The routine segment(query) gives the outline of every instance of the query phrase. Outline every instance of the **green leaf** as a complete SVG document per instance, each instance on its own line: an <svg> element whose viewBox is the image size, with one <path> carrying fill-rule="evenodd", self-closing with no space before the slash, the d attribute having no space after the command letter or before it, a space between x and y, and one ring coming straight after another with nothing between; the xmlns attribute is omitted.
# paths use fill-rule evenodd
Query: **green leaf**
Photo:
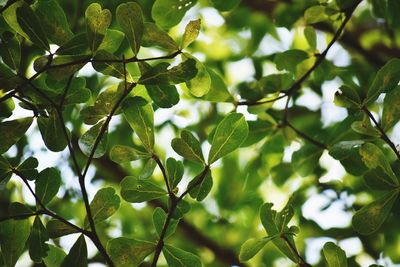
<svg viewBox="0 0 400 267"><path fill-rule="evenodd" d="M343 166L346 170L348 172L353 175L359 176L363 174L367 169L365 165L359 155L359 149L364 142L365 141L359 140L355 140L351 141L343 141L336 144L329 148L329 154L334 158L340 161Z"/></svg>
<svg viewBox="0 0 400 267"><path fill-rule="evenodd" d="M135 203L139 203L162 197L168 193L166 191L157 185L147 180L140 179L132 176L126 176L121 183L121 197L125 200L129 202Z"/></svg>
<svg viewBox="0 0 400 267"><path fill-rule="evenodd" d="M165 245L163 248L163 254L167 262L169 267L184 267L188 266L195 267L201 267L202 265L201 261L200 260L197 256L193 254L175 247L169 245Z"/></svg>
<svg viewBox="0 0 400 267"><path fill-rule="evenodd" d="M162 108L169 108L175 105L179 102L179 94L175 86L173 85L160 85L156 84L150 85L150 84L145 86L147 91L149 95L156 105ZM151 69L151 66L145 62L139 62L139 66L142 73L145 73Z"/></svg>
<svg viewBox="0 0 400 267"><path fill-rule="evenodd" d="M17 21L19 25L29 38L28 39L41 48L49 51L49 45L45 34L38 18L30 7L30 6L24 4L19 7L16 10Z"/></svg>
<svg viewBox="0 0 400 267"><path fill-rule="evenodd" d="M125 35L123 32L117 30L111 29L106 29L106 34L101 44L98 49L99 51L102 50L112 54L116 52L120 47L124 39Z"/></svg>
<svg viewBox="0 0 400 267"><path fill-rule="evenodd" d="M268 94L275 93L281 91L282 91L288 88L292 85L294 81L293 79L293 75L289 73L280 73L278 74L272 74L261 78L258 82L259 89L263 91L264 94Z"/></svg>
<svg viewBox="0 0 400 267"><path fill-rule="evenodd" d="M171 85L186 82L195 77L197 73L196 62L194 59L189 58L183 62L176 66L170 69L167 68L170 66L167 62L160 63L150 69L141 76L138 82L139 84L152 85L158 84L159 85L166 85L170 84Z"/></svg>
<svg viewBox="0 0 400 267"><path fill-rule="evenodd" d="M93 60L92 64L94 69L99 72L103 73L105 75L113 76L120 79L124 79L125 75L123 64L117 62L111 63L113 62L105 62L108 61L113 61L120 60L119 58L112 54L108 52L103 50L99 50ZM128 73L127 76L129 75Z"/></svg>
<svg viewBox="0 0 400 267"><path fill-rule="evenodd" d="M53 0L41 0L36 2L33 6L33 8L43 27L46 31L46 34L50 41L60 46L65 43L73 37L73 34L69 27L69 25L65 14L62 8L57 1Z"/></svg>
<svg viewBox="0 0 400 267"><path fill-rule="evenodd" d="M394 0L388 0L387 3L387 20L390 26L394 29L395 29L400 26L400 18L399 20L398 14L400 10L400 5L398 1Z"/></svg>
<svg viewBox="0 0 400 267"><path fill-rule="evenodd" d="M319 159L324 151L322 149L316 146L310 144L306 144L298 150L293 153L292 158L293 169L297 171L300 175L304 177L311 174L316 168L319 164Z"/></svg>
<svg viewBox="0 0 400 267"><path fill-rule="evenodd" d="M363 102L364 106L370 105L377 99L380 94L384 92L388 92L397 86L400 80L400 59L395 58L387 62L377 73L370 87L367 92L367 95Z"/></svg>
<svg viewBox="0 0 400 267"><path fill-rule="evenodd" d="M391 209L397 198L399 194L399 190L395 189L384 195L384 196L362 208L355 213L352 219L352 224L354 229L359 233L363 235L369 235L373 233L379 229L390 213Z"/></svg>
<svg viewBox="0 0 400 267"><path fill-rule="evenodd" d="M103 92L98 96L93 106L85 107L87 108L82 109L81 114L86 124L94 125L101 119L107 116L120 98L121 98L124 91L124 84L123 82L118 85L114 85L109 87Z"/></svg>
<svg viewBox="0 0 400 267"><path fill-rule="evenodd" d="M211 164L220 158L233 151L240 147L240 146L245 140L248 134L248 125L243 115L238 113L231 113L222 120L218 125L215 132L211 145L211 147L208 159L208 163Z"/></svg>
<svg viewBox="0 0 400 267"><path fill-rule="evenodd" d="M42 223L39 216L36 216L34 222L30 235L29 240L29 253L30 257L34 262L38 262L38 263L42 262L42 259L46 257L48 254L49 247L47 243L45 242L49 240L49 236L46 229Z"/></svg>
<svg viewBox="0 0 400 267"><path fill-rule="evenodd" d="M189 183L187 187L192 188L189 192L190 196L198 201L200 201L204 200L211 190L212 189L213 181L210 170L209 169L203 178L203 172L198 175L191 181ZM195 183L196 185L193 189L192 187ZM201 181L199 180L202 179Z"/></svg>
<svg viewBox="0 0 400 267"><path fill-rule="evenodd" d="M87 31L89 46L92 52L95 52L98 48L106 35L106 31L109 26L111 22L112 15L109 9L102 9L101 5L97 3L93 3L88 6L85 12L85 17L86 21Z"/></svg>
<svg viewBox="0 0 400 267"><path fill-rule="evenodd" d="M211 1L215 8L222 12L225 11L229 11L233 9L237 6L238 6L241 1L242 0L211 0Z"/></svg>
<svg viewBox="0 0 400 267"><path fill-rule="evenodd" d="M304 35L309 45L312 50L316 50L317 46L317 37L316 32L313 27L309 26L307 26L304 30Z"/></svg>
<svg viewBox="0 0 400 267"><path fill-rule="evenodd" d="M49 115L49 118L41 117L38 118L38 124L41 135L44 142L47 148L52 151L55 152L63 151L67 145L66 138L62 127L67 127L61 123L57 114L57 113L54 109ZM69 130L66 128L67 132Z"/></svg>
<svg viewBox="0 0 400 267"><path fill-rule="evenodd" d="M63 105L70 105L82 103L86 103L91 97L91 91L87 88L85 88L86 84L86 79L82 77L78 77L73 79L70 85L70 87L65 97Z"/></svg>
<svg viewBox="0 0 400 267"><path fill-rule="evenodd" d="M9 205L8 210L8 211L11 216L18 215L29 215L33 213L33 210L27 206L21 203L17 202L13 202ZM26 217L27 218L30 216Z"/></svg>
<svg viewBox="0 0 400 267"><path fill-rule="evenodd" d="M329 267L346 267L348 266L345 251L343 250L332 242L326 242L323 248L323 253L325 258L328 263Z"/></svg>
<svg viewBox="0 0 400 267"><path fill-rule="evenodd" d="M364 115L364 117L362 121L356 121L352 123L351 128L356 132L363 135L371 136L376 137L380 137L381 135L378 129L377 129L371 125L371 122L368 116L366 115Z"/></svg>
<svg viewBox="0 0 400 267"><path fill-rule="evenodd" d="M6 182L11 178L12 174L12 170L11 167L12 167L8 161L4 158L1 155L0 158L0 184L2 184L4 180Z"/></svg>
<svg viewBox="0 0 400 267"><path fill-rule="evenodd" d="M201 98L207 101L214 102L231 102L235 99L233 97L228 90L228 89L224 81L220 75L210 68L206 67L207 71L210 76L211 80L211 83L209 91ZM206 78L205 81L207 80Z"/></svg>
<svg viewBox="0 0 400 267"><path fill-rule="evenodd" d="M90 51L89 50L89 49L86 31L75 35L68 41L58 48L56 52L57 55L78 55L85 54ZM105 39L103 43L106 43L106 39ZM103 49L106 50L108 49Z"/></svg>
<svg viewBox="0 0 400 267"><path fill-rule="evenodd" d="M3 154L5 152L21 138L23 137L28 129L32 123L33 119L30 117L26 117L28 118L24 118L8 121L4 121L0 123L0 154Z"/></svg>
<svg viewBox="0 0 400 267"><path fill-rule="evenodd" d="M110 159L115 162L118 163L123 163L133 161L140 159L144 159L149 158L152 156L148 152L139 150L139 149L121 145L116 145L111 149L110 154Z"/></svg>
<svg viewBox="0 0 400 267"><path fill-rule="evenodd" d="M184 166L182 162L180 161L178 161L173 158L168 158L166 162L166 166L167 172L168 182L171 188L172 189L176 188L180 181L182 180L184 172Z"/></svg>
<svg viewBox="0 0 400 267"><path fill-rule="evenodd" d="M159 207L158 207L154 210L152 218L154 226L158 235L159 236L160 236L166 220L167 216L167 215L163 209ZM165 233L164 238L166 238L170 236L175 232L177 225L179 221L177 220L171 219L171 220L167 229Z"/></svg>
<svg viewBox="0 0 400 267"><path fill-rule="evenodd" d="M307 53L305 51L296 49L291 49L293 50L288 50L284 52L280 53L275 56L274 61L278 70L287 70L291 72L295 72L296 68L296 66L309 57Z"/></svg>
<svg viewBox="0 0 400 267"><path fill-rule="evenodd" d="M212 82L211 77L205 65L203 64L198 60L194 57L188 54L184 53L183 55L187 58L190 58L196 61L196 64L197 72L196 76L189 81L186 82L186 86L188 87L189 91L193 96L197 97L201 97L205 95L210 91Z"/></svg>
<svg viewBox="0 0 400 267"><path fill-rule="evenodd" d="M41 200L42 204L46 205L46 204L50 202L57 193L60 187L61 183L61 178L60 174L58 170L54 168L46 168L40 172L38 177L35 182L35 192L37 197Z"/></svg>
<svg viewBox="0 0 400 267"><path fill-rule="evenodd" d="M144 99L140 97L130 97L123 102L122 109L125 117L131 127L135 132L142 142L144 146L149 153L152 153L154 145L154 113L151 105Z"/></svg>
<svg viewBox="0 0 400 267"><path fill-rule="evenodd" d="M5 34L2 35L0 46L0 55L4 63L8 65L11 69L16 70L18 70L20 64L21 54L21 50L20 45L16 37L17 36L5 36Z"/></svg>
<svg viewBox="0 0 400 267"><path fill-rule="evenodd" d="M16 32L25 38L29 40L30 39L28 35L24 32L19 23L17 19L17 15L16 13L17 9L24 5L27 5L26 2L21 0L22 1L17 1L9 6L8 8L4 10L2 14L5 20L10 27Z"/></svg>
<svg viewBox="0 0 400 267"><path fill-rule="evenodd" d="M145 22L144 25L144 30L142 40L142 46L147 47L158 46L164 48L168 50L178 50L179 48L175 41L169 36L167 32L166 32L160 28L155 24L150 22Z"/></svg>
<svg viewBox="0 0 400 267"><path fill-rule="evenodd" d="M384 101L381 126L385 131L391 129L395 124L399 122L400 118L400 86L398 86L386 94Z"/></svg>
<svg viewBox="0 0 400 267"><path fill-rule="evenodd" d="M51 64L52 68L48 70L48 74L55 80L59 81L64 80L68 78L73 74L78 71L89 61L89 57L86 55L62 55L54 58ZM69 64L72 62L81 62L83 63ZM54 67L57 66L58 64L58 67Z"/></svg>
<svg viewBox="0 0 400 267"><path fill-rule="evenodd" d="M59 237L75 233L78 233L78 230L58 220L51 220L46 224L46 228L50 238L54 239L55 238L59 238Z"/></svg>
<svg viewBox="0 0 400 267"><path fill-rule="evenodd" d="M43 261L45 263L46 267L57 267L61 266L62 262L64 259L66 255L66 253L60 248L53 245L49 244L49 250L47 255L48 256L44 258Z"/></svg>
<svg viewBox="0 0 400 267"><path fill-rule="evenodd" d="M12 115L13 111L15 108L15 104L12 98L10 98L0 103L0 119L8 118ZM2 83L2 80L5 78L0 78L0 83ZM1 47L0 46L0 51L5 51L1 49Z"/></svg>
<svg viewBox="0 0 400 267"><path fill-rule="evenodd" d="M25 245L28 239L30 232L30 225L28 219L20 220L13 220L11 219L0 222L0 245L4 262L6 267L13 267L16 263L25 248Z"/></svg>
<svg viewBox="0 0 400 267"><path fill-rule="evenodd" d="M325 7L320 5L316 5L318 6L312 6L305 11L304 16L305 19L308 24L312 24L324 21L328 19L328 17L325 12Z"/></svg>
<svg viewBox="0 0 400 267"><path fill-rule="evenodd" d="M272 209L273 203L266 203L261 207L260 211L260 215L261 221L266 231L269 236L280 235L288 231L289 229L287 225L293 215L293 209L289 200L286 206L282 211L278 212ZM285 240L281 238L277 238L272 240L276 247L284 254L293 261L297 263L298 257L288 245ZM292 236L285 235L294 248L295 246Z"/></svg>
<svg viewBox="0 0 400 267"><path fill-rule="evenodd" d="M269 242L275 238L277 237L275 236L271 236L273 237L265 237L261 239L250 239L245 242L241 247L239 255L239 259L241 262L250 260L252 258Z"/></svg>
<svg viewBox="0 0 400 267"><path fill-rule="evenodd" d="M178 204L172 216L172 218L177 220L178 219L182 218L185 214L189 212L191 208L191 206L188 202L183 199L178 203Z"/></svg>
<svg viewBox="0 0 400 267"><path fill-rule="evenodd" d="M184 0L180 1L176 0L156 0L153 5L151 12L152 17L160 27L165 28L170 28L176 25L180 22L187 11L196 4L197 0Z"/></svg>
<svg viewBox="0 0 400 267"><path fill-rule="evenodd" d="M144 261L145 258L153 252L156 246L155 244L150 242L120 237L108 241L106 249L112 260L117 267L126 267L137 266Z"/></svg>
<svg viewBox="0 0 400 267"><path fill-rule="evenodd" d="M181 45L181 49L185 49L187 47L193 42L196 40L199 34L200 30L201 23L201 19L196 19L198 20L193 20L189 22L186 26L184 34L182 38Z"/></svg>
<svg viewBox="0 0 400 267"><path fill-rule="evenodd" d="M38 167L39 163L37 159L33 157L29 157L17 167L17 170L25 177L29 180L31 181L35 180L38 176L38 171L35 169Z"/></svg>
<svg viewBox="0 0 400 267"><path fill-rule="evenodd" d="M201 163L201 164L205 164L204 158L203 155L201 148L201 144L191 132L184 129L181 133L181 137L179 138L174 138L171 143L171 145L175 152L183 157L188 160Z"/></svg>
<svg viewBox="0 0 400 267"><path fill-rule="evenodd" d="M95 195L90 205L93 220L96 224L105 220L110 217L119 209L120 203L120 199L113 187L107 187L99 190ZM87 222L86 226L89 226Z"/></svg>
<svg viewBox="0 0 400 267"><path fill-rule="evenodd" d="M85 240L84 235L80 235L80 236L74 244L70 250L68 254L64 259L61 265L61 267L72 267L70 266L79 267L86 267L88 266L87 255L87 248Z"/></svg>
<svg viewBox="0 0 400 267"><path fill-rule="evenodd" d="M368 168L371 169L377 168L378 166L382 168L387 175L391 177L392 181L398 186L399 182L390 165L382 151L379 147L371 143L364 143L360 148L359 152L363 161Z"/></svg>
<svg viewBox="0 0 400 267"><path fill-rule="evenodd" d="M79 146L82 151L85 155L89 157L91 154L95 144L96 140L100 133L102 129L105 122L106 121L101 121L92 127L82 135L79 139ZM107 149L108 135L108 130L106 129L99 142L93 155L93 158L98 158L102 156L106 153Z"/></svg>
<svg viewBox="0 0 400 267"><path fill-rule="evenodd" d="M132 50L135 55L137 55L139 51L143 34L144 29L143 16L140 6L134 2L129 2L121 4L117 7L116 14L116 18L122 30L127 38Z"/></svg>
<svg viewBox="0 0 400 267"><path fill-rule="evenodd" d="M397 187L397 185L393 183L392 179L383 171L381 167L377 167L377 168L369 170L363 176L365 184L372 190L380 190L384 191L386 190L390 190L396 187Z"/></svg>

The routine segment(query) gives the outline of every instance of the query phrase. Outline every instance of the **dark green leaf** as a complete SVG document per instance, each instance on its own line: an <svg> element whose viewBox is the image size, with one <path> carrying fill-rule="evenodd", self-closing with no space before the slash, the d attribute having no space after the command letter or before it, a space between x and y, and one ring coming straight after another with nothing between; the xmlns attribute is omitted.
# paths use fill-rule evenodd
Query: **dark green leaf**
<svg viewBox="0 0 400 267"><path fill-rule="evenodd" d="M68 41L58 48L56 52L57 55L78 55L87 53L89 50L88 44L87 35L86 33L79 33L74 36Z"/></svg>
<svg viewBox="0 0 400 267"><path fill-rule="evenodd" d="M91 96L91 92L89 89L85 88L86 84L86 79L81 77L78 77L73 79L70 85L70 87L65 97L64 101L64 105L70 105L82 103L86 103L90 98Z"/></svg>
<svg viewBox="0 0 400 267"><path fill-rule="evenodd" d="M160 28L155 24L150 22L145 22L144 25L144 30L142 40L142 46L146 47L157 46L170 50L178 50L178 46L175 42L165 31Z"/></svg>
<svg viewBox="0 0 400 267"><path fill-rule="evenodd" d="M90 205L93 220L96 224L105 220L110 217L119 209L120 203L120 198L112 187L107 187L99 190L95 195Z"/></svg>
<svg viewBox="0 0 400 267"><path fill-rule="evenodd" d="M20 220L11 220L13 219L0 222L0 242L2 254L4 261L6 267L13 267L16 263L22 253L23 252L30 233L30 225L28 219Z"/></svg>
<svg viewBox="0 0 400 267"><path fill-rule="evenodd" d="M294 82L293 77L293 75L288 73L282 73L280 74L272 74L264 77L259 80L258 84L260 91L261 89L264 94L269 94L274 93L285 90L285 89L289 88L292 83Z"/></svg>
<svg viewBox="0 0 400 267"><path fill-rule="evenodd" d="M249 132L247 123L243 115L238 113L232 113L227 116L219 123L217 127L213 138L209 155L208 159L208 163L211 164L220 158L233 151L237 149L245 140Z"/></svg>
<svg viewBox="0 0 400 267"><path fill-rule="evenodd" d="M111 22L112 15L109 9L102 9L101 5L97 3L91 3L86 10L85 15L87 28L87 32L90 50L94 52L98 49L106 34L106 31L109 26Z"/></svg>
<svg viewBox="0 0 400 267"><path fill-rule="evenodd" d="M367 169L367 168L361 159L359 155L359 149L364 142L365 141L359 140L352 141L343 141L336 144L329 148L329 154L334 158L340 161L343 166L346 170L348 172L354 175L358 176L363 174Z"/></svg>
<svg viewBox="0 0 400 267"><path fill-rule="evenodd" d="M147 151L150 153L152 153L154 145L154 115L152 107L146 100L140 97L126 98L122 106L122 109L126 119L131 127L139 137Z"/></svg>
<svg viewBox="0 0 400 267"><path fill-rule="evenodd" d="M178 204L172 216L173 219L178 219L182 218L185 214L189 212L191 208L191 205L186 201L182 199Z"/></svg>
<svg viewBox="0 0 400 267"><path fill-rule="evenodd" d="M102 130L105 121L101 121L92 127L82 135L79 139L79 146L82 151L85 155L89 157L91 154L97 139ZM107 149L108 135L108 130L106 129L99 142L93 155L94 158L98 158L102 156L106 153Z"/></svg>
<svg viewBox="0 0 400 267"><path fill-rule="evenodd" d="M204 177L203 172L196 176L193 180L189 182L188 187L188 188L192 188L189 193L191 197L197 199L195 200L200 201L204 200L211 190L212 189L213 181L211 174L211 171L208 170Z"/></svg>
<svg viewBox="0 0 400 267"><path fill-rule="evenodd" d="M35 182L35 190L37 197L41 200L42 204L46 205L46 204L50 202L57 193L60 187L61 183L61 178L60 174L58 170L54 168L47 168L40 172L38 177Z"/></svg>
<svg viewBox="0 0 400 267"><path fill-rule="evenodd" d="M219 10L220 11L229 11L233 9L237 6L238 6L241 1L242 0L211 0L211 1L215 8Z"/></svg>
<svg viewBox="0 0 400 267"><path fill-rule="evenodd" d="M329 267L347 267L347 260L345 252L338 246L331 242L326 242L323 248L323 253L325 258L328 263Z"/></svg>
<svg viewBox="0 0 400 267"><path fill-rule="evenodd" d="M38 122L39 129L43 140L47 148L52 151L56 152L63 151L67 145L66 138L62 127L67 127L61 123L57 114L57 113L54 109L49 115L49 118L39 117Z"/></svg>
<svg viewBox="0 0 400 267"><path fill-rule="evenodd" d="M377 168L369 170L363 176L365 184L371 189L374 190L380 190L384 191L386 190L390 190L396 187L397 186L389 176L383 171L381 167L377 167Z"/></svg>
<svg viewBox="0 0 400 267"><path fill-rule="evenodd" d="M156 246L155 244L150 242L121 237L117 238L108 241L107 246L107 250L113 262L119 267L125 267L138 266L142 262L143 262L145 258L153 252Z"/></svg>
<svg viewBox="0 0 400 267"><path fill-rule="evenodd" d="M78 71L88 62L89 58L87 55L62 55L54 58L51 64L52 68L48 70L48 74L55 80L56 80L60 81L68 78L73 74ZM54 66L59 66L57 67Z"/></svg>
<svg viewBox="0 0 400 267"><path fill-rule="evenodd" d="M144 151L131 147L120 145L116 145L111 149L110 154L110 159L113 161L117 163L123 163L133 161L140 159L144 159L149 158L152 156L148 152Z"/></svg>
<svg viewBox="0 0 400 267"><path fill-rule="evenodd" d="M161 85L166 85L170 84L171 85L186 82L195 77L197 73L196 62L194 59L189 58L180 64L170 69L167 68L171 65L164 62L160 63L153 67L141 76L138 82L139 84L152 85L156 84Z"/></svg>
<svg viewBox="0 0 400 267"><path fill-rule="evenodd" d="M169 184L172 189L176 188L180 181L182 180L184 171L184 166L182 162L180 161L178 161L173 158L168 158L166 162L166 166L168 179Z"/></svg>
<svg viewBox="0 0 400 267"><path fill-rule="evenodd" d="M28 118L24 118L8 121L4 121L0 123L0 154L3 154L5 152L21 138L23 137L28 129L32 123L33 119L30 117L26 117Z"/></svg>
<svg viewBox="0 0 400 267"><path fill-rule="evenodd" d="M30 235L29 240L29 254L31 259L35 262L42 262L42 259L46 257L48 254L49 247L47 243L45 242L49 240L49 236L46 229L42 223L39 216L36 216L34 222Z"/></svg>
<svg viewBox="0 0 400 267"><path fill-rule="evenodd" d="M143 202L162 197L168 193L166 191L157 185L147 180L143 180L132 176L125 177L121 183L121 197L128 202L137 203Z"/></svg>
<svg viewBox="0 0 400 267"><path fill-rule="evenodd" d="M12 175L12 171L11 167L12 167L6 159L1 156L0 157L0 184L4 182L3 181L7 182L11 177Z"/></svg>
<svg viewBox="0 0 400 267"><path fill-rule="evenodd" d="M186 130L181 131L181 138L177 138L173 139L171 145L172 147L175 151L177 153L186 159L203 164L205 164L200 142L196 139L192 133Z"/></svg>
<svg viewBox="0 0 400 267"><path fill-rule="evenodd" d="M201 261L200 260L197 256L193 254L180 249L169 245L165 245L163 249L163 254L168 264L168 266L173 267L184 267L188 266L195 267L201 267L202 265Z"/></svg>
<svg viewBox="0 0 400 267"><path fill-rule="evenodd" d="M164 210L159 207L158 207L154 210L153 214L152 219L153 217L153 223L155 228L158 235L159 237L161 233L165 223L167 216L167 215ZM171 219L171 222L170 220L169 225L165 233L164 238L166 238L170 236L175 232L178 222L178 220Z"/></svg>
<svg viewBox="0 0 400 267"><path fill-rule="evenodd" d="M144 165L140 173L139 174L138 178L141 179L145 179L150 177L153 173L157 165L156 161L152 158L149 158Z"/></svg>
<svg viewBox="0 0 400 267"><path fill-rule="evenodd" d="M49 45L45 34L38 18L30 7L30 6L24 4L19 7L16 10L17 21L22 30L23 30L32 42L37 45L42 49L49 50Z"/></svg>
<svg viewBox="0 0 400 267"><path fill-rule="evenodd" d="M49 235L50 238L59 238L59 237L75 233L79 232L74 228L58 220L50 220L46 225L47 231Z"/></svg>
<svg viewBox="0 0 400 267"><path fill-rule="evenodd" d="M197 0L184 0L180 1L176 0L156 0L153 5L151 13L152 17L156 22L159 25L163 28L170 28L176 25L180 22L187 11L196 4Z"/></svg>
<svg viewBox="0 0 400 267"><path fill-rule="evenodd" d="M129 2L121 4L117 7L116 14L116 18L121 28L128 40L130 44L132 51L136 56L139 51L143 34L144 28L142 11L140 7L137 3L133 2Z"/></svg>
<svg viewBox="0 0 400 267"><path fill-rule="evenodd" d="M150 84L145 86L149 95L156 105L162 108L169 108L175 105L179 102L179 94L175 86L173 85L160 85L156 84L150 85ZM144 62L140 62L139 65L140 68L142 73L144 73L150 70L151 66L148 64Z"/></svg>
<svg viewBox="0 0 400 267"><path fill-rule="evenodd" d="M33 157L29 157L17 167L17 170L25 177L29 180L34 180L36 179L38 175L38 171L36 169L38 166L38 161L37 159Z"/></svg>
<svg viewBox="0 0 400 267"><path fill-rule="evenodd" d="M384 92L388 92L398 85L400 78L400 59L392 59L385 64L377 73L373 82L367 92L367 95L363 102L364 105L369 105L373 103L377 99L380 94Z"/></svg>
<svg viewBox="0 0 400 267"><path fill-rule="evenodd" d="M185 49L187 47L193 42L196 40L199 34L201 24L201 20L199 18L198 20L194 20L189 22L186 26L184 34L182 38L181 45L181 49Z"/></svg>
<svg viewBox="0 0 400 267"><path fill-rule="evenodd" d="M356 132L363 135L371 136L376 137L380 137L381 135L379 131L379 130L372 126L370 121L369 117L365 115L363 120L361 121L357 121L352 123L351 128Z"/></svg>
<svg viewBox="0 0 400 267"><path fill-rule="evenodd" d="M16 37L14 36L9 36L5 37L3 33L3 38L1 38L0 49L0 55L4 63L8 65L11 69L16 70L18 70L20 63L21 56L20 45Z"/></svg>
<svg viewBox="0 0 400 267"><path fill-rule="evenodd" d="M386 194L382 197L357 211L353 216L352 221L353 228L359 233L363 235L368 235L373 233L379 229L390 213L393 205L398 197L399 193L398 189L394 189Z"/></svg>
<svg viewBox="0 0 400 267"><path fill-rule="evenodd" d="M38 0L33 6L34 10L46 32L47 37L54 43L60 46L70 40L73 36L73 34L69 27L69 25L65 14L63 10L57 1L53 0Z"/></svg>
<svg viewBox="0 0 400 267"><path fill-rule="evenodd" d="M85 240L84 235L81 235L77 240L70 250L68 254L64 259L61 265L61 267L72 267L70 266L79 267L86 267L88 266L87 255L87 248Z"/></svg>

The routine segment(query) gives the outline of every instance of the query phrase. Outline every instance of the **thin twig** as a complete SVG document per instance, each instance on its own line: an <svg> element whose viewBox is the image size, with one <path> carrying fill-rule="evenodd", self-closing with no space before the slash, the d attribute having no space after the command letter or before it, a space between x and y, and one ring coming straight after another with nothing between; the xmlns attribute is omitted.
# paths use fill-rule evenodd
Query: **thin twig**
<svg viewBox="0 0 400 267"><path fill-rule="evenodd" d="M0 222L1 222L12 219L18 220L19 219L23 219L34 216L43 214L47 213L43 210L37 210L37 211L29 213L24 213L18 214L2 217L0 217Z"/></svg>
<svg viewBox="0 0 400 267"><path fill-rule="evenodd" d="M299 263L301 267L306 267L310 266L311 267L311 265L307 263L303 257L300 254L296 248L290 241L286 236L285 234L282 234L281 237L288 245L292 251L297 256L300 261L300 263Z"/></svg>
<svg viewBox="0 0 400 267"><path fill-rule="evenodd" d="M176 199L171 199L171 203L165 222L155 249L153 260L151 265L152 267L156 267L159 257L164 246L164 241L165 235L171 221L174 212L180 201L192 190L197 186L202 183L205 178L207 174L210 170L208 165L206 165L199 178L196 182L192 184Z"/></svg>
<svg viewBox="0 0 400 267"><path fill-rule="evenodd" d="M164 166L159 157L155 154L153 154L152 157L155 162L156 160L156 162L160 169L163 175L163 178L170 198L174 198L175 196L172 191L171 185L169 183L167 174Z"/></svg>
<svg viewBox="0 0 400 267"><path fill-rule="evenodd" d="M395 154L397 157L399 161L400 159L400 153L397 148L396 146L390 139L382 128L379 123L374 117L372 113L365 107L362 107L363 112L368 115L368 116L373 122L377 128L381 135L382 140L383 140L388 144Z"/></svg>

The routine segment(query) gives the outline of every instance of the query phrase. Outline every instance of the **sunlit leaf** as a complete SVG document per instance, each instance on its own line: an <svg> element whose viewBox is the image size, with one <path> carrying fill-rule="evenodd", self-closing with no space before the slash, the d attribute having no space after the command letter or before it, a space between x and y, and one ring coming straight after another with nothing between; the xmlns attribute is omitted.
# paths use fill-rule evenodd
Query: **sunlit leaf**
<svg viewBox="0 0 400 267"><path fill-rule="evenodd" d="M107 250L113 262L119 267L125 267L138 266L142 262L143 262L146 257L154 251L156 244L149 242L122 237L118 238L112 239L107 243Z"/></svg>
<svg viewBox="0 0 400 267"><path fill-rule="evenodd" d="M159 186L148 180L141 179L131 176L126 176L121 183L121 197L128 202L137 203L148 201L154 199L160 198L161 197L166 196L167 192Z"/></svg>
<svg viewBox="0 0 400 267"><path fill-rule="evenodd" d="M106 31L110 24L112 16L110 10L106 9L102 9L101 5L97 3L93 3L88 6L85 12L85 16L87 28L88 40L91 51L95 52L100 45L106 35Z"/></svg>
<svg viewBox="0 0 400 267"><path fill-rule="evenodd" d="M79 146L82 151L85 155L89 157L92 153L94 158L97 158L102 156L106 153L107 149L108 135L108 130L102 131L105 121L101 121L92 127L82 135L79 139ZM100 134L103 134L97 143L96 149L94 153L92 151L95 147L97 139Z"/></svg>
<svg viewBox="0 0 400 267"><path fill-rule="evenodd" d="M197 37L199 34L201 24L201 20L199 18L198 20L194 20L189 22L186 26L184 34L182 38L181 45L181 49L183 49L187 47L193 42L197 39Z"/></svg>
<svg viewBox="0 0 400 267"><path fill-rule="evenodd" d="M344 250L343 250L338 246L331 242L326 242L323 248L323 253L325 258L328 263L329 267L347 267L347 260L346 255Z"/></svg>
<svg viewBox="0 0 400 267"><path fill-rule="evenodd" d="M171 145L172 147L175 151L177 153L186 159L203 164L205 163L200 143L192 133L186 130L181 131L181 136L182 137L173 139Z"/></svg>
<svg viewBox="0 0 400 267"><path fill-rule="evenodd" d="M93 199L90 204L92 215L93 220L96 224L105 220L110 217L119 209L120 203L120 199L112 187L107 187L99 190L95 195ZM86 225L88 226L88 222Z"/></svg>
<svg viewBox="0 0 400 267"><path fill-rule="evenodd" d="M173 0L156 0L153 5L151 13L153 18L160 27L165 28L169 28L178 24L189 9L196 4L197 0L185 0L181 1Z"/></svg>
<svg viewBox="0 0 400 267"><path fill-rule="evenodd" d="M183 267L187 266L198 267L202 266L200 259L195 255L193 254L180 249L169 245L165 245L163 249L163 254L166 259L168 266L173 267Z"/></svg>

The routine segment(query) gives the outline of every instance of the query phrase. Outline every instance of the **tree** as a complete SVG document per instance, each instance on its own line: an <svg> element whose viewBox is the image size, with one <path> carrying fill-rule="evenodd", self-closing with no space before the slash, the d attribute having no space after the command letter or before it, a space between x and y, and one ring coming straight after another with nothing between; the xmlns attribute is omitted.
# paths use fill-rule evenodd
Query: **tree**
<svg viewBox="0 0 400 267"><path fill-rule="evenodd" d="M400 153L398 148L400 109L400 58L400 3L395 0L314 0L260 1L182 0L124 1L10 0L0 2L1 55L0 70L0 234L1 266L86 266L94 261L110 266L278 266L377 266L384 261L400 263L399 234ZM340 216L353 218L343 225L326 227L318 218L306 216L308 202L319 207L318 214L342 202L341 213L331 213L331 224ZM361 243L360 251L350 251L342 241L351 239ZM310 241L323 237L320 250L310 250ZM327 200L324 208L313 197ZM305 257L306 250L320 257ZM326 179L330 172L335 179Z"/></svg>

